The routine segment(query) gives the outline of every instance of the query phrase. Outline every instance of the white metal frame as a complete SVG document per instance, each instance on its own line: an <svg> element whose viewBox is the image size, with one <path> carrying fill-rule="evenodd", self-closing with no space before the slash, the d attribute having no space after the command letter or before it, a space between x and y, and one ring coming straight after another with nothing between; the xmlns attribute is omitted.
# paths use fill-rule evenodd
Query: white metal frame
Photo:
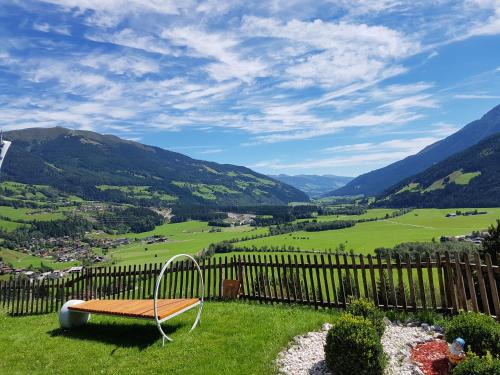
<svg viewBox="0 0 500 375"><path fill-rule="evenodd" d="M194 323L189 332L191 332L200 322L204 299L204 285L203 274L199 265L195 259L191 256L187 254L178 254L169 259L167 263L163 266L157 279L155 288L154 297L154 317L159 331L162 336L162 347L165 343L165 338L169 341L174 341L167 335L166 335L161 326L161 323L172 318L181 314L197 306L198 306L198 312ZM200 301L162 319L159 319L158 312L158 296L162 278L165 272L175 259L180 257L186 257L192 260L196 267L200 275L201 291Z"/></svg>

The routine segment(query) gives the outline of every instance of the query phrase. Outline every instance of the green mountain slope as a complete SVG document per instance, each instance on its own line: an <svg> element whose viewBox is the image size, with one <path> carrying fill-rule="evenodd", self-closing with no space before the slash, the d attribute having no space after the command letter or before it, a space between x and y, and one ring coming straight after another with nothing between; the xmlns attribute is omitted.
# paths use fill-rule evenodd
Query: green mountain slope
<svg viewBox="0 0 500 375"><path fill-rule="evenodd" d="M332 190L343 186L347 183L351 181L353 177L338 176L332 175L290 175L280 174L278 175L268 175L272 178L278 180L295 187L300 190L306 193L313 198L319 197Z"/></svg>
<svg viewBox="0 0 500 375"><path fill-rule="evenodd" d="M389 189L383 198L378 200L377 204L386 206L397 207L409 206L424 207L489 207L500 206L500 133L484 140L460 153L456 154L424 171L401 182Z"/></svg>
<svg viewBox="0 0 500 375"><path fill-rule="evenodd" d="M181 154L107 135L86 131L77 131L58 127L46 129L27 129L5 133L5 138L14 142L5 160L1 179L28 184L46 185L87 199L160 205L174 202L203 204L226 205L285 204L292 201L308 201L307 195L295 188L243 167L196 160Z"/></svg>
<svg viewBox="0 0 500 375"><path fill-rule="evenodd" d="M500 104L487 113L480 119L470 123L455 133L442 140L430 145L418 153L384 167L359 176L344 186L326 195L329 196L335 196L356 195L363 194L369 196L377 195L382 193L393 185L404 179L423 171L426 169L458 152L460 152L488 137L500 132Z"/></svg>

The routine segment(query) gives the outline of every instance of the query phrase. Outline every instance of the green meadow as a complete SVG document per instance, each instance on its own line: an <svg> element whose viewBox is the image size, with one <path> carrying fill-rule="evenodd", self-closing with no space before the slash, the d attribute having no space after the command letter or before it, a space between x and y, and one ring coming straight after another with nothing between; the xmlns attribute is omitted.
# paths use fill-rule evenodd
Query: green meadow
<svg viewBox="0 0 500 375"><path fill-rule="evenodd" d="M485 230L500 217L500 208L481 209L488 212L484 215L468 216L460 216L446 219L445 214L455 212L455 209L418 209L399 217L371 222L361 223L349 228L336 230L317 232L309 232L301 231L270 237L241 242L238 244L244 246L255 246L259 247L268 246L290 246L299 247L304 250L334 249L342 243L346 246L347 250L353 249L357 253L369 254L379 247L392 247L402 242L439 240L441 235L458 235L467 234L475 230ZM459 209L463 211L469 211L473 209Z"/></svg>
<svg viewBox="0 0 500 375"><path fill-rule="evenodd" d="M261 233L267 233L267 228L256 228L248 226L243 226L228 228L221 228L221 232L210 231L214 229L209 226L207 222L190 221L185 223L165 224L158 226L154 231L137 234L129 233L122 235L117 235L111 236L117 238L136 238L140 239L154 235L162 235L167 237L168 241L164 243L148 244L141 242L137 242L114 249L108 251L107 255L111 260L117 264L129 265L130 264L139 264L151 262L161 262L176 254L183 253L194 254L207 247L212 243L219 242L235 238L240 238L247 235L253 235ZM97 253L102 251L96 248Z"/></svg>
<svg viewBox="0 0 500 375"><path fill-rule="evenodd" d="M0 256L6 264L12 264L14 268L26 268L30 266L39 267L43 262L43 265L48 266L55 269L65 269L75 265L79 265L79 262L67 262L63 263L59 262L56 262L51 259L37 257L17 251L15 251L3 248L0 247Z"/></svg>

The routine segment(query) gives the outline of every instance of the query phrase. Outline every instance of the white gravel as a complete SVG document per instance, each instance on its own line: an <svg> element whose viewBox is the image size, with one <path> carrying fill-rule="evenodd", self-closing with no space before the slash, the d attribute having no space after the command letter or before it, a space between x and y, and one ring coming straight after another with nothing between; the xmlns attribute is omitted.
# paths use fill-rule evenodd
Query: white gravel
<svg viewBox="0 0 500 375"><path fill-rule="evenodd" d="M295 337L289 347L283 351L279 353L276 362L278 373L290 375L332 375L327 369L324 360L324 348L327 332L330 327L329 323L325 323L320 332L310 332L302 336ZM422 373L415 364L413 364L410 358L410 349L418 343L429 341L440 335L433 328L423 324L423 328L414 324L410 324L406 326L399 323L389 323L382 338L382 343L385 351L389 358L388 365L385 371L385 375L414 375Z"/></svg>

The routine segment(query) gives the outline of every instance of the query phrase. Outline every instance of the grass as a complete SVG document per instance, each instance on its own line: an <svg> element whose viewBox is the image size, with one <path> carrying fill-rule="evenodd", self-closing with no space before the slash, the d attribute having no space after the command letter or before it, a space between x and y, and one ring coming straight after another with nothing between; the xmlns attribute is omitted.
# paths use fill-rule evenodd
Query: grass
<svg viewBox="0 0 500 375"><path fill-rule="evenodd" d="M121 373L132 374L273 374L275 370L273 362L279 351L287 345L294 336L313 330L318 330L324 322L333 320L335 312L315 311L309 308L281 306L271 306L233 302L205 303L201 326L191 333L187 333L189 326L194 319L194 311L183 314L165 325L174 341L161 347L158 333L153 322L101 316L93 316L90 323L83 328L65 332L59 329L57 314L14 318L0 315L0 349L2 356L0 363L0 373L8 374L85 373L117 374Z"/></svg>
<svg viewBox="0 0 500 375"><path fill-rule="evenodd" d="M63 211L68 211L72 209L72 207L62 207L57 210L52 212L42 209L17 208L5 206L0 206L0 216L8 217L12 220L35 220L44 221L55 220L64 218Z"/></svg>
<svg viewBox="0 0 500 375"><path fill-rule="evenodd" d="M276 236L241 242L238 245L247 246L292 246L307 250L316 249L335 249L341 242L349 249L354 249L356 253L371 254L376 247L392 247L399 243L414 241L431 241L434 237L437 241L441 235L458 235L470 233L474 230L484 230L498 218L500 218L500 208L486 208L487 214L474 216L461 216L454 218L445 218L446 213L455 212L455 209L418 209L399 217L374 222L360 223L353 227L337 230L314 232L308 232L302 231ZM469 208L460 210L467 211L474 210Z"/></svg>
<svg viewBox="0 0 500 375"><path fill-rule="evenodd" d="M5 230L3 231L9 232L14 230L19 227L23 225L23 224L18 223L0 219L0 229Z"/></svg>
<svg viewBox="0 0 500 375"><path fill-rule="evenodd" d="M50 259L43 258L37 257L20 252L7 249L0 247L0 256L6 264L12 264L14 268L26 268L30 266L39 267L42 263L46 266L56 269L65 269L75 265L79 265L79 262L66 262L64 263L56 262Z"/></svg>
<svg viewBox="0 0 500 375"><path fill-rule="evenodd" d="M159 243L150 245L140 242L133 243L129 245L123 246L108 252L107 257L111 256L112 260L117 264L123 265L136 264L142 264L148 262L157 262L162 261L176 254L183 253L194 254L213 243L234 238L240 238L246 235L261 233L267 231L267 229L258 229L248 226L244 226L228 228L222 228L222 232L210 232L211 229L206 222L192 221L182 223L160 225L152 231L139 234L133 234L117 235L113 237L142 238L153 235L163 235L167 237L169 241L165 243Z"/></svg>

